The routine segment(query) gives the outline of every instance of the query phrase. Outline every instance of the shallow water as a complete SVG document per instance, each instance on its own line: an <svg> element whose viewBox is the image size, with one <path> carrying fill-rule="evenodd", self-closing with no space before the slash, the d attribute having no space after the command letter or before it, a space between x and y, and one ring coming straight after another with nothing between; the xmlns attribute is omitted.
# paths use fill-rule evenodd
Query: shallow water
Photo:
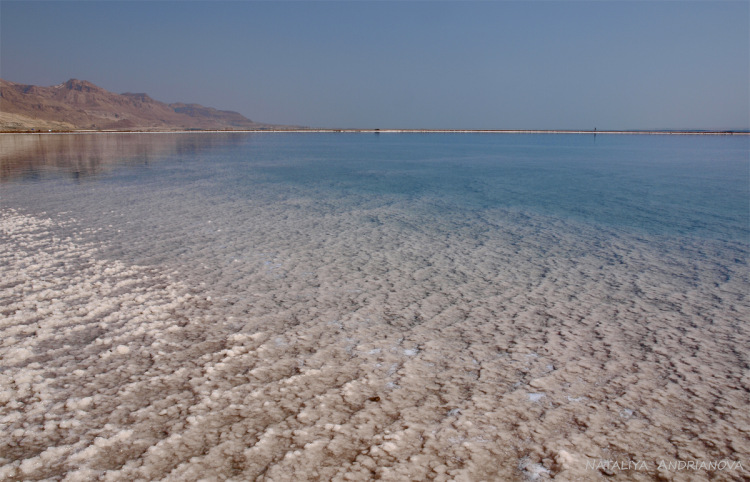
<svg viewBox="0 0 750 482"><path fill-rule="evenodd" d="M674 136L431 134L197 134L17 135L0 137L1 278L0 478L136 479L421 480L594 479L605 472L624 480L655 477L740 478L748 469L659 470L659 461L747 461L750 450L749 276L750 182L747 136ZM600 460L647 462L633 467L591 468Z"/></svg>

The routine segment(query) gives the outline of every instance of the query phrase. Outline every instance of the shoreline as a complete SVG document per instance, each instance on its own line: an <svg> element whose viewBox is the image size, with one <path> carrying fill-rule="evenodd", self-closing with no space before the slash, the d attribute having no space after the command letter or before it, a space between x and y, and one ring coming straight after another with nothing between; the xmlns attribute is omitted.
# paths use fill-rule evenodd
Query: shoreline
<svg viewBox="0 0 750 482"><path fill-rule="evenodd" d="M388 134L399 133L409 134L414 133L474 133L497 134L564 134L595 135L599 134L618 135L750 135L750 131L711 131L689 130L604 130L600 131L584 130L548 130L500 129L496 130L490 129L259 129L257 130L129 130L125 131L117 130L82 130L60 131L0 131L0 135L5 134L174 134L197 133L373 133L377 134L384 133Z"/></svg>

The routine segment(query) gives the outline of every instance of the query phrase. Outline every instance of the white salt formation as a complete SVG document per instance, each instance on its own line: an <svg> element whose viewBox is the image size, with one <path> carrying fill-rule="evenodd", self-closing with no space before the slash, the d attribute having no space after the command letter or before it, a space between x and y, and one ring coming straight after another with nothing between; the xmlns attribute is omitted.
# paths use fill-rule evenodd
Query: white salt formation
<svg viewBox="0 0 750 482"><path fill-rule="evenodd" d="M749 285L746 249L740 244L637 237L575 224L500 211L465 219L464 228L434 226L426 230L416 216L392 206L338 210L312 218L298 198L286 204L243 204L252 216L232 210L191 224L196 247L184 248L178 228L152 245L182 251L173 261L139 266L113 257L110 244L127 225L90 229L67 216L34 216L3 208L0 228L0 480L478 480L593 480L608 472L620 480L668 478L699 480L749 477L747 471L659 472L657 460L737 460L750 465ZM603 459L648 461L645 470L591 469L586 463Z"/></svg>

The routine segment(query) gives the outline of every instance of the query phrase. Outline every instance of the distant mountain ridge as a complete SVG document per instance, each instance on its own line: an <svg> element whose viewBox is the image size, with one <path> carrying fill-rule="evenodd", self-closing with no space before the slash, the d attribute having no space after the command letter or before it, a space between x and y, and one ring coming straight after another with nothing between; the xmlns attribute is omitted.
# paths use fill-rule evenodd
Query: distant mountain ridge
<svg viewBox="0 0 750 482"><path fill-rule="evenodd" d="M118 131L193 130L262 130L292 128L287 126L257 123L236 112L219 110L201 105L180 103L168 104L154 100L145 93L112 93L85 80L71 79L64 83L48 87L20 84L0 79L0 131L57 130L113 130Z"/></svg>

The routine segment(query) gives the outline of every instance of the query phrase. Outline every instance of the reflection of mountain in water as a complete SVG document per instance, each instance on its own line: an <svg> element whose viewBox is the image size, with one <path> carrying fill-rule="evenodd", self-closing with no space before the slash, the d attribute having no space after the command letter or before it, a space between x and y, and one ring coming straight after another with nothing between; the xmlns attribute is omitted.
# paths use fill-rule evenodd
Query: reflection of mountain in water
<svg viewBox="0 0 750 482"><path fill-rule="evenodd" d="M23 179L33 180L50 175L69 175L75 179L91 176L107 171L118 165L147 163L156 161L168 155L186 155L219 146L223 146L246 139L246 135L212 133L211 135L174 133L170 134L131 134L114 133L110 134L81 134L59 135L27 134L3 135L0 139L0 182Z"/></svg>

